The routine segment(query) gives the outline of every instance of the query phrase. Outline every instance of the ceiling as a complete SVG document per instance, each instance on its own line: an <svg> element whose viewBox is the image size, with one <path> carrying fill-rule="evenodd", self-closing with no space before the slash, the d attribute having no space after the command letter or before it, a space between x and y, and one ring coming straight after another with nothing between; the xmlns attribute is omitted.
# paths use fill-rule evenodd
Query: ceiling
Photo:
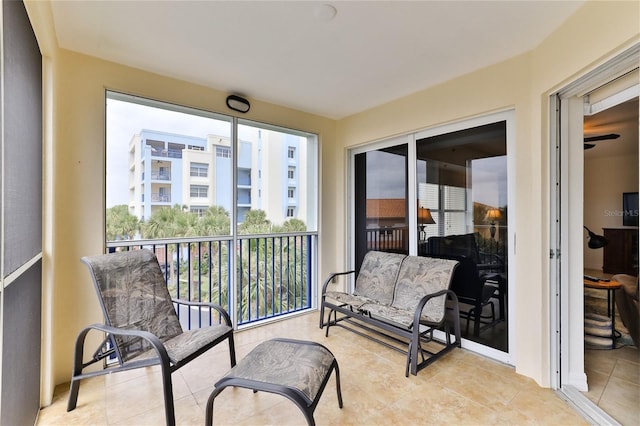
<svg viewBox="0 0 640 426"><path fill-rule="evenodd" d="M629 155L638 156L639 132L639 102L638 97L632 99L590 116L585 116L584 121L584 136L588 137L612 134L619 134L620 138L593 142L595 147L584 151L586 159L597 157L617 157Z"/></svg>
<svg viewBox="0 0 640 426"><path fill-rule="evenodd" d="M313 1L50 1L59 47L178 79L335 119L346 117L523 53L536 47L582 5L583 1L333 1L329 4Z"/></svg>

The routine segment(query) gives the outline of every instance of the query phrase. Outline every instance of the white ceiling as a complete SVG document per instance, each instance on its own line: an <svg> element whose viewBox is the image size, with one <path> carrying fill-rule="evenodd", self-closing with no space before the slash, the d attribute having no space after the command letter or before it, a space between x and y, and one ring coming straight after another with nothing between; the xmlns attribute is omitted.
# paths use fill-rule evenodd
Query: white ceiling
<svg viewBox="0 0 640 426"><path fill-rule="evenodd" d="M330 1L338 12L332 20L322 19L322 1L67 1L53 0L51 4L59 47L232 93L336 119L360 112L533 49L582 5L585 1Z"/></svg>

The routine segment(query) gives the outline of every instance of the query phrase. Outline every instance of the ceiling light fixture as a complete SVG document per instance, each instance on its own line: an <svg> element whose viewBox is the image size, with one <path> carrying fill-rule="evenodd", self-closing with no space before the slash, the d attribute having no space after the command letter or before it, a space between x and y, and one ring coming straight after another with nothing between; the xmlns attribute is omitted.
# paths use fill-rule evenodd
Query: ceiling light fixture
<svg viewBox="0 0 640 426"><path fill-rule="evenodd" d="M333 6L329 4L323 4L317 5L314 9L314 16L319 20L323 22L328 22L334 19L337 13L337 9Z"/></svg>
<svg viewBox="0 0 640 426"><path fill-rule="evenodd" d="M226 103L229 108L236 111L244 113L248 112L250 108L250 104L248 100L236 95L229 95L226 100Z"/></svg>

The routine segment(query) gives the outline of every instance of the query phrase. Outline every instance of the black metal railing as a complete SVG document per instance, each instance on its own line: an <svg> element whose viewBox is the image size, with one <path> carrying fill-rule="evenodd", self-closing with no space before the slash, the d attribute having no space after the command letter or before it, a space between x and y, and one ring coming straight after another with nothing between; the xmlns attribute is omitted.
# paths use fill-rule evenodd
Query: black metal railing
<svg viewBox="0 0 640 426"><path fill-rule="evenodd" d="M170 239L119 241L107 242L108 252L145 248L153 250L164 273L168 290L173 298L218 304L226 308L236 325L242 325L301 311L311 308L317 240L317 233L298 233L239 236L235 240L229 237L205 237ZM213 321L210 310L178 305L177 311L183 326L188 329L209 325Z"/></svg>

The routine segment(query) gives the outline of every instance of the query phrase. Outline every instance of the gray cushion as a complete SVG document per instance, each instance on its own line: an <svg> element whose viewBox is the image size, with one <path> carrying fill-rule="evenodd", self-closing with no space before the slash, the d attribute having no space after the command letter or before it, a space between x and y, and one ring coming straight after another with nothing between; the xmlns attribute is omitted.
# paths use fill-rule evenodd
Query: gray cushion
<svg viewBox="0 0 640 426"><path fill-rule="evenodd" d="M366 297L353 295L342 292L326 292L325 295L327 298L352 306L354 310L358 310L364 304L372 302L372 300Z"/></svg>
<svg viewBox="0 0 640 426"><path fill-rule="evenodd" d="M334 357L328 349L321 345L313 342L291 341L283 339L274 339L261 343L257 346L224 377L230 377L266 383L270 383L298 390L307 400L307 404L311 404L318 393L326 376L330 372Z"/></svg>
<svg viewBox="0 0 640 426"><path fill-rule="evenodd" d="M424 296L448 289L450 284L453 271L458 262L454 260L425 257L409 256L404 260L400 269L392 305L394 308L407 310L414 312L418 303ZM445 311L446 294L428 301L423 310L422 316L439 322L444 317Z"/></svg>
<svg viewBox="0 0 640 426"><path fill-rule="evenodd" d="M362 296L378 302L382 304L391 304L393 299L393 294L397 276L402 262L406 255L402 254L390 253L374 251L369 251L365 256L357 278L354 294L358 296Z"/></svg>

